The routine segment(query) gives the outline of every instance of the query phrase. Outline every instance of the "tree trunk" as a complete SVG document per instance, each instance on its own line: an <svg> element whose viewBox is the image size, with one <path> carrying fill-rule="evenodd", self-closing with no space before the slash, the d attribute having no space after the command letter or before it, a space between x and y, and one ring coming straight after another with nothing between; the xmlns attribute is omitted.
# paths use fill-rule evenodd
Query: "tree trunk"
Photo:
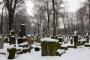
<svg viewBox="0 0 90 60"><path fill-rule="evenodd" d="M81 20L81 21L82 26L81 24L82 31L82 35L84 31L83 21L83 17Z"/></svg>
<svg viewBox="0 0 90 60"><path fill-rule="evenodd" d="M11 9L8 13L9 15L9 32L12 30L14 21L14 13Z"/></svg>
<svg viewBox="0 0 90 60"><path fill-rule="evenodd" d="M1 35L3 32L3 27L2 29L3 25L3 9L2 7L2 11L1 20Z"/></svg>
<svg viewBox="0 0 90 60"><path fill-rule="evenodd" d="M49 27L50 21L50 15L49 11L48 7L49 9L48 2L47 0L47 13L48 17L47 28L47 32L48 36L50 32L49 30L51 28Z"/></svg>
<svg viewBox="0 0 90 60"><path fill-rule="evenodd" d="M90 1L89 4L89 25L88 32L90 32Z"/></svg>
<svg viewBox="0 0 90 60"><path fill-rule="evenodd" d="M54 0L52 0L53 6L53 37L57 36L56 35L56 26L55 15L55 5Z"/></svg>

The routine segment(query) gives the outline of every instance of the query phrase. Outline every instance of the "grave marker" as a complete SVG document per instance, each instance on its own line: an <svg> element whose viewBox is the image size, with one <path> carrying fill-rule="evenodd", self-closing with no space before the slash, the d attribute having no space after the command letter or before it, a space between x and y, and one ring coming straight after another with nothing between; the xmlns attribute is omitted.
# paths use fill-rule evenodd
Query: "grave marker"
<svg viewBox="0 0 90 60"><path fill-rule="evenodd" d="M76 30L74 33L74 45L77 49L78 41L78 32Z"/></svg>
<svg viewBox="0 0 90 60"><path fill-rule="evenodd" d="M0 49L3 49L4 41L4 40L1 36L0 38Z"/></svg>

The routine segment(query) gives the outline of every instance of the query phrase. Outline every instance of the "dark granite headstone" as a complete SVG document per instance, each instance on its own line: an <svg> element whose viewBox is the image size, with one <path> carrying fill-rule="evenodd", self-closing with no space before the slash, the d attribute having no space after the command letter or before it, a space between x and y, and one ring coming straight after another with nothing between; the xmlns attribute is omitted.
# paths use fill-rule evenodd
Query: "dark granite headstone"
<svg viewBox="0 0 90 60"><path fill-rule="evenodd" d="M26 36L25 24L21 24L21 37Z"/></svg>
<svg viewBox="0 0 90 60"><path fill-rule="evenodd" d="M10 36L10 45L13 44L17 43L16 42L15 36Z"/></svg>
<svg viewBox="0 0 90 60"><path fill-rule="evenodd" d="M78 43L78 32L76 30L74 33L74 45L77 49Z"/></svg>

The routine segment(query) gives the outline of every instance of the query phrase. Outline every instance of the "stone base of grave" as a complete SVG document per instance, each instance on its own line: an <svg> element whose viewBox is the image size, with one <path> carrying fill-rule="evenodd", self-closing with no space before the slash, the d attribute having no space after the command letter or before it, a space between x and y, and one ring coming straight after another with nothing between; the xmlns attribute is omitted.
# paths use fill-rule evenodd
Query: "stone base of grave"
<svg viewBox="0 0 90 60"><path fill-rule="evenodd" d="M68 48L77 48L74 46L68 46Z"/></svg>
<svg viewBox="0 0 90 60"><path fill-rule="evenodd" d="M90 47L90 43L85 43L84 47L85 46L86 47Z"/></svg>
<svg viewBox="0 0 90 60"><path fill-rule="evenodd" d="M68 50L68 47L62 47L58 48L61 49Z"/></svg>

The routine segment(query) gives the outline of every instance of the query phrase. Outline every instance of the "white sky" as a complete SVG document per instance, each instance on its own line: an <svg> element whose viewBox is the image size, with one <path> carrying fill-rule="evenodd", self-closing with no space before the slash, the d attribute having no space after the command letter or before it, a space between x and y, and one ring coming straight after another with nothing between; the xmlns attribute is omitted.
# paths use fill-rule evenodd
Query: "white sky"
<svg viewBox="0 0 90 60"><path fill-rule="evenodd" d="M66 1L65 7L66 5L66 10L70 12L74 12L78 10L76 9L79 9L81 5L81 3L85 1L86 0L63 0ZM30 1L32 0L25 0L26 2L26 6L27 12L29 15L33 15L33 10L34 4ZM0 0L0 1L1 1L2 0Z"/></svg>
<svg viewBox="0 0 90 60"><path fill-rule="evenodd" d="M29 15L33 15L33 9L34 5L32 1L30 0L25 0L26 2L26 8L27 12Z"/></svg>
<svg viewBox="0 0 90 60"><path fill-rule="evenodd" d="M76 12L78 8L79 10L80 7L82 2L86 1L84 0L63 0L66 1L65 7L66 5L66 10L70 12ZM33 15L33 9L32 9L34 5L30 0L25 0L26 2L27 9L27 13L30 15Z"/></svg>
<svg viewBox="0 0 90 60"><path fill-rule="evenodd" d="M82 2L86 1L84 0L64 0L68 2L66 2L67 4L66 3L67 7L66 5L68 11L73 12L77 11L77 9L79 9L82 4Z"/></svg>

